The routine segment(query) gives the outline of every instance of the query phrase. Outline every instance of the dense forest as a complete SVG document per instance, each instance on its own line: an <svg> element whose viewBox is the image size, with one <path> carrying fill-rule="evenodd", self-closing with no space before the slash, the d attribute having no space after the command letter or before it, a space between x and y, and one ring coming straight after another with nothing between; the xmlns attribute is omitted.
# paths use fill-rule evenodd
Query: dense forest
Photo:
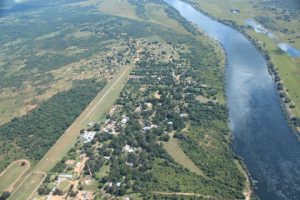
<svg viewBox="0 0 300 200"><path fill-rule="evenodd" d="M13 143L29 158L33 160L40 160L47 151L64 132L97 94L105 85L105 81L99 82L93 79L94 80L89 80L75 81L72 88L67 91L59 93L43 103L36 109L33 110L25 116L13 119L12 121L0 127L0 135L2 143ZM4 146L6 145L0 147L1 151L1 156L5 157L5 159L1 160L1 169L4 165L9 163L12 160L4 155L8 151L6 147L14 148L11 146Z"/></svg>
<svg viewBox="0 0 300 200"><path fill-rule="evenodd" d="M268 0L264 2L263 3L267 4L272 5L283 6L281 7L286 8L294 10L299 10L300 8L300 1L298 0Z"/></svg>

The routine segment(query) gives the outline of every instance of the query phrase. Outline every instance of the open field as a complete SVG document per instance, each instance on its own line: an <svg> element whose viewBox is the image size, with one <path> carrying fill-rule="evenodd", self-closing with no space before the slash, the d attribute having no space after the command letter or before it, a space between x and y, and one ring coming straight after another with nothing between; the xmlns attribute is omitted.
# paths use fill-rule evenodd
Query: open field
<svg viewBox="0 0 300 200"><path fill-rule="evenodd" d="M167 16L162 6L158 6L157 4L152 4L150 3L145 6L147 16L149 16L149 21L159 24L163 26L166 26L175 30L180 33L185 34L191 34L188 32L176 21Z"/></svg>
<svg viewBox="0 0 300 200"><path fill-rule="evenodd" d="M13 187L24 174L29 170L30 166L30 162L26 160L17 160L7 167L0 175L0 192L5 191L12 191Z"/></svg>
<svg viewBox="0 0 300 200"><path fill-rule="evenodd" d="M91 25L100 27L104 27L106 15L98 13L97 17L90 15L85 24L76 19L76 15L90 14L83 9L76 7L76 14L72 13L72 7L70 2L64 2L55 5L51 8L44 6L38 8L38 13L23 11L18 15L12 15L8 17L1 17L0 34L2 37L0 43L2 47L0 50L0 114L0 125L10 122L15 117L19 117L23 116L56 94L70 89L74 80L79 80L94 78L100 78L104 79L109 76L111 71L118 69L116 66L112 66L105 62L106 57L113 52L110 44L119 49L121 41L112 37L96 37L104 33L100 32L94 33L90 28ZM57 18L49 18L47 15L55 10L57 16L64 17L65 23L77 24L75 29L68 29L68 25L57 27ZM38 20L20 22L21 16L38 18ZM47 19L45 27L40 23ZM33 28L37 22L40 28ZM24 30L22 26L28 27ZM82 30L84 25L86 30ZM104 52L104 47L109 47L107 48Z"/></svg>
<svg viewBox="0 0 300 200"><path fill-rule="evenodd" d="M192 198L199 197L206 199L218 199L216 198L211 196L201 195L203 194L191 193L175 192L152 192L155 194L161 196L173 196L184 197L188 197Z"/></svg>
<svg viewBox="0 0 300 200"><path fill-rule="evenodd" d="M66 131L56 143L52 147L46 154L43 158L36 166L33 170L37 172L39 171L46 172L55 166L55 164L63 158L71 148L75 144L76 140L80 133L80 129L86 126L89 122L93 122L97 119L102 118L102 115L106 113L113 104L115 99L117 98L124 84L127 79L132 68L131 66L127 66L120 70L116 75L105 87L81 114Z"/></svg>
<svg viewBox="0 0 300 200"><path fill-rule="evenodd" d="M195 173L199 175L203 175L203 173L190 159L183 151L178 143L177 139L172 137L171 137L169 141L163 144L164 148L171 157L178 163L184 167Z"/></svg>
<svg viewBox="0 0 300 200"><path fill-rule="evenodd" d="M45 178L47 174L39 172L34 172L27 176L19 186L12 194L9 199L10 200L26 200L30 198L38 188Z"/></svg>
<svg viewBox="0 0 300 200"><path fill-rule="evenodd" d="M58 188L63 191L65 191L70 185L71 184L70 181L66 180L62 182L61 182Z"/></svg>

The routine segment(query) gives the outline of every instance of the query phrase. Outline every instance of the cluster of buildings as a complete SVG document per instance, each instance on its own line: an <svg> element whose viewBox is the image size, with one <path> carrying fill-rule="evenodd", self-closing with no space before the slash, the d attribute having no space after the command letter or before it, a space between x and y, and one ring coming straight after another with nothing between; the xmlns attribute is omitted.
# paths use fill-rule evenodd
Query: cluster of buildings
<svg viewBox="0 0 300 200"><path fill-rule="evenodd" d="M117 120L108 119L105 123L105 125L103 129L104 132L109 133L114 135L118 135L119 133L119 131L117 130L119 127L123 127L124 125L128 123L129 119L129 117L128 117L124 115L123 114L121 121L119 122L115 121Z"/></svg>

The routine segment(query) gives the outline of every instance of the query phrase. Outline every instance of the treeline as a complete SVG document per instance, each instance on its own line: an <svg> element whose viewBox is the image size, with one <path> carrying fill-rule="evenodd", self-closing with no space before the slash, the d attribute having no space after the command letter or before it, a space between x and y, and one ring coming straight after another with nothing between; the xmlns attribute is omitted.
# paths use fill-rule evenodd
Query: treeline
<svg viewBox="0 0 300 200"><path fill-rule="evenodd" d="M47 151L64 132L97 94L105 85L105 81L98 82L93 79L88 80L78 81L73 82L74 87L67 91L59 93L43 103L36 109L35 109L28 114L20 118L15 118L10 122L0 127L0 136L9 143L15 142L17 146L21 148L30 159L40 160Z"/></svg>
<svg viewBox="0 0 300 200"><path fill-rule="evenodd" d="M195 35L200 34L200 33L192 24L182 17L180 15L178 11L173 8L169 6L166 8L165 9L166 14L167 12L168 17L169 17L175 20L181 24L187 31Z"/></svg>
<svg viewBox="0 0 300 200"><path fill-rule="evenodd" d="M144 4L145 0L129 0L129 4L130 3L136 6L135 11L136 15L145 20L149 19L148 18L148 16L146 14L146 10Z"/></svg>

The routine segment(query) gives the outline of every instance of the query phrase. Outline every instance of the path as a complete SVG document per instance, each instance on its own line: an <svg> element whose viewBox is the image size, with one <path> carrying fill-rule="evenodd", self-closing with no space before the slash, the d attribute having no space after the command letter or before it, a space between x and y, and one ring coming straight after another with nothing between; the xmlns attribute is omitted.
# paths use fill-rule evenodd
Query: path
<svg viewBox="0 0 300 200"><path fill-rule="evenodd" d="M215 197L209 196L195 193L191 193L175 192L153 192L153 194L164 195L170 196L168 195L183 196L198 197L200 197L208 199L218 199Z"/></svg>
<svg viewBox="0 0 300 200"><path fill-rule="evenodd" d="M33 195L34 195L45 179L47 175L46 174L45 172L33 172L29 174L28 174L18 186L12 193L8 200L30 200ZM34 187L27 196L26 199L21 198L19 194L16 194L20 191L18 190L25 190L23 191L24 193L19 193L23 196L25 192L27 192L25 188L29 185L32 184L29 180L31 179L33 175L35 175L39 174L43 176L39 181L38 179L38 184L33 184Z"/></svg>
<svg viewBox="0 0 300 200"><path fill-rule="evenodd" d="M23 162L27 163L26 164L26 167L22 173L16 178L14 182L9 185L6 190L6 191L11 192L13 191L15 185L24 175L30 168L30 166L31 166L29 161L25 159L20 159L22 160L17 160L11 163L5 170L1 172L0 177L6 173L10 168L11 167L15 164L19 162L21 164Z"/></svg>

